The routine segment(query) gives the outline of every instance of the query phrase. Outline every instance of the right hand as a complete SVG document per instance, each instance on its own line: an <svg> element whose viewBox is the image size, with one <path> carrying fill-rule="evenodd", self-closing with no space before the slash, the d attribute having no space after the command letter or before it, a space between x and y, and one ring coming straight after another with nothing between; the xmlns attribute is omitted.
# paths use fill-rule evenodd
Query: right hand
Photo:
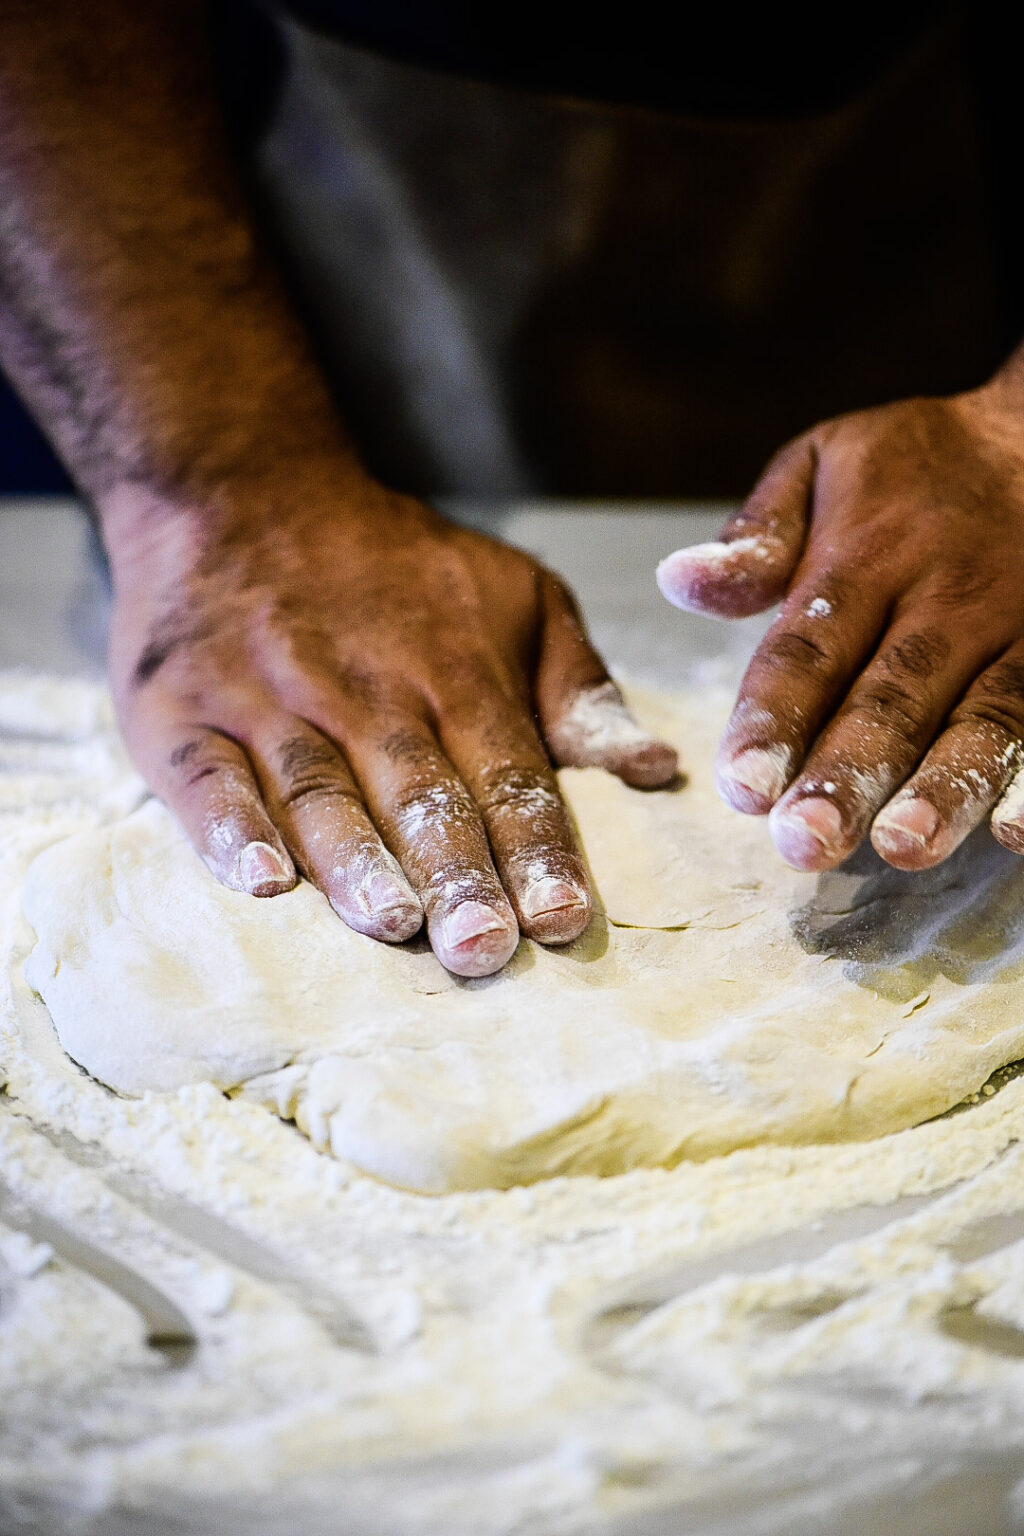
<svg viewBox="0 0 1024 1536"><path fill-rule="evenodd" d="M425 924L438 959L456 974L479 977L501 968L523 934L544 943L563 944L583 932L592 911L586 871L552 765L602 765L633 785L655 788L674 778L677 756L634 723L585 633L573 599L560 581L529 556L444 520L421 504L365 480L338 483L311 470L304 484L263 486L227 509L145 505L128 495L104 517L116 588L111 643L112 686L127 746L150 784L174 811L217 879L234 888L269 897L293 887L297 869L321 889L346 924L378 939L401 942Z"/></svg>

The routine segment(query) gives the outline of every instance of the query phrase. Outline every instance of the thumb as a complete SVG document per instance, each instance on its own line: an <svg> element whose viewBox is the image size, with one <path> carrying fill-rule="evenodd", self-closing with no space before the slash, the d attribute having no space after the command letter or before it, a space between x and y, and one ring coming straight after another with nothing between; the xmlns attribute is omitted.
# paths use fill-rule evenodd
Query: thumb
<svg viewBox="0 0 1024 1536"><path fill-rule="evenodd" d="M744 506L724 526L719 540L683 548L667 556L657 568L657 583L667 601L684 610L725 618L744 618L770 607L784 595L802 552L811 507L817 455L810 432L786 445L770 462Z"/></svg>
<svg viewBox="0 0 1024 1536"><path fill-rule="evenodd" d="M536 704L543 736L556 766L601 766L638 788L657 788L671 783L677 774L677 755L673 748L651 736L631 715L620 692L588 638L579 610L571 594L558 579L546 573L543 579L544 620L536 676Z"/></svg>

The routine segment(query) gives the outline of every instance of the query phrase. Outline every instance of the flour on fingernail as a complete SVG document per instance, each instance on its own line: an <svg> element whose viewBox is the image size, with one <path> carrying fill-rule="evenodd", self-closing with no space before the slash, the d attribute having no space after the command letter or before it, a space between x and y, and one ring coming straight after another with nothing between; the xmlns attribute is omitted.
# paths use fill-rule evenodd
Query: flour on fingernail
<svg viewBox="0 0 1024 1536"><path fill-rule="evenodd" d="M266 842L254 841L245 846L239 854L236 869L236 877L242 889L254 895L270 895L291 887L294 883L294 872L278 851Z"/></svg>
<svg viewBox="0 0 1024 1536"><path fill-rule="evenodd" d="M994 828L1005 828L1009 827L1020 828L1024 825L1024 769L1014 777L992 814L992 823Z"/></svg>
<svg viewBox="0 0 1024 1536"><path fill-rule="evenodd" d="M765 809L775 802L784 791L791 777L792 765L792 750L785 746L777 744L763 747L748 748L722 764L715 770L719 789L732 803L738 799L744 803L737 808L758 810Z"/></svg>

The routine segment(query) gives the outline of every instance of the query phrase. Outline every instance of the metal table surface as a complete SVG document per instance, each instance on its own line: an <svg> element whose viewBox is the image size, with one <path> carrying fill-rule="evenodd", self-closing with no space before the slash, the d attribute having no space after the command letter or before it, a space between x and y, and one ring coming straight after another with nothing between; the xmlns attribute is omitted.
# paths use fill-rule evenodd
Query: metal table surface
<svg viewBox="0 0 1024 1536"><path fill-rule="evenodd" d="M594 637L610 661L632 675L669 685L684 666L704 658L737 660L750 649L765 622L758 619L725 626L677 612L659 596L653 574L658 560L680 544L714 536L728 509L688 503L670 507L552 503L489 505L461 501L444 504L450 515L533 552L570 581L581 601ZM0 500L0 667L22 667L93 677L102 676L105 626L109 595L101 554L87 515L73 500Z"/></svg>

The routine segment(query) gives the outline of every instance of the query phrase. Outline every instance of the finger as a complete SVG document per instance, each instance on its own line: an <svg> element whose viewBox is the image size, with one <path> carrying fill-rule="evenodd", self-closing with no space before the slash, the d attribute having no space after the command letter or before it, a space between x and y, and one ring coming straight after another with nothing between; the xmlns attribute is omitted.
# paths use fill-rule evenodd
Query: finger
<svg viewBox="0 0 1024 1536"><path fill-rule="evenodd" d="M965 707L989 711L1004 727L1010 736L1016 735L1018 749L1007 765L1007 781L991 820L992 832L999 842L1015 853L1024 853L1024 749L1021 745L1024 740L1024 644L1017 644L1010 649L992 669L981 677L971 697L965 700Z"/></svg>
<svg viewBox="0 0 1024 1536"><path fill-rule="evenodd" d="M872 824L871 841L878 854L894 867L906 870L926 869L943 862L983 820L1024 761L1021 738L1024 720L1015 734L993 720L962 718L945 730L910 780L881 810Z"/></svg>
<svg viewBox="0 0 1024 1536"><path fill-rule="evenodd" d="M770 462L742 509L727 521L718 540L677 550L662 561L656 572L659 588L671 604L688 611L725 618L742 618L762 611L783 597L803 550L813 495L816 455L810 433L785 446Z"/></svg>
<svg viewBox="0 0 1024 1536"><path fill-rule="evenodd" d="M956 700L976 673L982 659L951 645L942 626L914 613L892 628L872 662L857 679L843 705L806 760L799 776L771 812L770 829L777 849L786 861L797 868L819 870L834 867L852 852L865 835L877 812L916 767Z"/></svg>
<svg viewBox="0 0 1024 1536"><path fill-rule="evenodd" d="M412 937L422 925L423 913L418 899L393 855L387 850L371 820L349 767L334 744L304 721L287 717L262 721L254 758L267 806L301 872L325 894L341 918L355 930L381 940L399 942Z"/></svg>
<svg viewBox="0 0 1024 1536"><path fill-rule="evenodd" d="M993 834L1004 847L1017 854L1024 854L1024 768L1020 768L1011 781L993 813L991 824Z"/></svg>
<svg viewBox="0 0 1024 1536"><path fill-rule="evenodd" d="M747 814L767 814L799 771L817 735L846 694L856 673L874 652L889 612L889 590L879 583L862 590L827 568L808 571L791 593L748 666L716 757L715 778L719 794L735 809Z"/></svg>
<svg viewBox="0 0 1024 1536"><path fill-rule="evenodd" d="M441 963L458 975L477 978L502 968L518 943L518 925L493 864L483 821L471 795L425 723L410 715L391 721L382 733L350 736L346 750L374 820L419 897L426 916L429 939Z"/></svg>
<svg viewBox="0 0 1024 1536"><path fill-rule="evenodd" d="M130 734L130 747L146 779L181 822L190 839L216 878L227 887L261 897L279 894L294 887L297 875L280 835L265 807L248 757L236 743L221 733L151 711L139 717Z"/></svg>
<svg viewBox="0 0 1024 1536"><path fill-rule="evenodd" d="M441 717L441 736L445 747L481 811L498 873L510 898L522 932L544 943L565 943L577 937L589 923L592 907L587 873L554 774L533 722L518 705L502 698L496 687L480 686L475 704L466 698L453 702Z"/></svg>
<svg viewBox="0 0 1024 1536"><path fill-rule="evenodd" d="M635 721L596 650L591 645L575 600L564 585L553 576L546 576L543 595L544 615L536 677L536 700L542 731L555 762L562 766L601 766L638 788L655 788L671 783L678 770L678 756L671 747L651 736Z"/></svg>

